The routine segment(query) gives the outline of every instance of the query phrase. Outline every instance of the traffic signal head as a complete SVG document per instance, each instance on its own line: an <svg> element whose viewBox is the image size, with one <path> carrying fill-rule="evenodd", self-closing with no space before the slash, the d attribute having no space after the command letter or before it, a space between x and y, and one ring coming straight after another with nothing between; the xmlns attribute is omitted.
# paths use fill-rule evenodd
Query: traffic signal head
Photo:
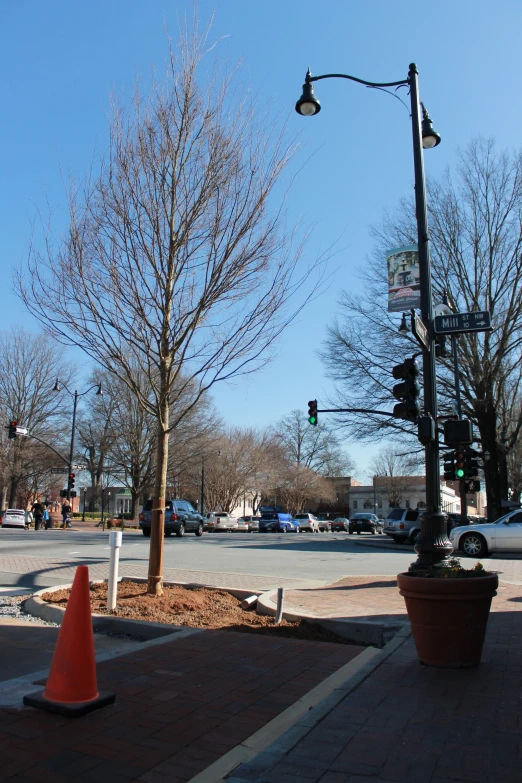
<svg viewBox="0 0 522 783"><path fill-rule="evenodd" d="M455 478L459 480L465 477L465 453L461 451L457 451L455 454Z"/></svg>
<svg viewBox="0 0 522 783"><path fill-rule="evenodd" d="M17 421L11 421L8 427L8 439L15 439L16 437L16 431L18 423Z"/></svg>
<svg viewBox="0 0 522 783"><path fill-rule="evenodd" d="M468 449L465 454L465 479L474 479L478 474L480 466L473 453Z"/></svg>
<svg viewBox="0 0 522 783"><path fill-rule="evenodd" d="M70 473L68 479L68 489L70 490L74 488L75 484L75 475L74 473Z"/></svg>
<svg viewBox="0 0 522 783"><path fill-rule="evenodd" d="M444 455L444 479L447 481L453 481L456 479L455 466L455 455L454 451Z"/></svg>
<svg viewBox="0 0 522 783"><path fill-rule="evenodd" d="M317 426L318 421L317 408L317 400L312 400L308 402L308 423L314 426Z"/></svg>
<svg viewBox="0 0 522 783"><path fill-rule="evenodd" d="M67 497L67 489L66 491L65 489L60 491L60 497L65 498Z"/></svg>
<svg viewBox="0 0 522 783"><path fill-rule="evenodd" d="M403 363L396 366L392 369L392 374L395 379L403 379L403 382L395 385L392 390L394 397L403 401L393 407L393 417L414 421L419 417L421 411L418 399L420 392L420 388L417 379L420 372L416 359L412 357L406 359Z"/></svg>

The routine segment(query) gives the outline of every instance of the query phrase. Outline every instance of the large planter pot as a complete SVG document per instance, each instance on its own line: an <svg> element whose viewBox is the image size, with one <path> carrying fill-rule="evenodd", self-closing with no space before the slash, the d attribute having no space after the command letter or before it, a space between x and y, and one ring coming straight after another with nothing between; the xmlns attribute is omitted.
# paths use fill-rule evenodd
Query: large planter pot
<svg viewBox="0 0 522 783"><path fill-rule="evenodd" d="M407 573L398 574L399 593L404 597L419 659L422 664L439 668L470 668L478 665L480 661L492 598L496 595L498 576L493 574L480 577L458 578L432 578L420 577Z"/></svg>

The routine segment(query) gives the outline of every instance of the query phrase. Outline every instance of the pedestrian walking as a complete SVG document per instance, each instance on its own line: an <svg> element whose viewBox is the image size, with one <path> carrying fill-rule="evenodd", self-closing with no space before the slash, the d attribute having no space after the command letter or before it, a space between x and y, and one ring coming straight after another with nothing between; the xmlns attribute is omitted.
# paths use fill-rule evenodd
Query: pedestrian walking
<svg viewBox="0 0 522 783"><path fill-rule="evenodd" d="M61 507L62 521L62 528L70 527L70 520L69 515L72 510L69 503L66 499Z"/></svg>
<svg viewBox="0 0 522 783"><path fill-rule="evenodd" d="M32 505L31 510L34 516L35 524L35 530L40 530L42 527L45 509L42 503L38 501Z"/></svg>
<svg viewBox="0 0 522 783"><path fill-rule="evenodd" d="M43 518L44 526L46 530L52 527L52 521L51 516L47 507L45 509Z"/></svg>

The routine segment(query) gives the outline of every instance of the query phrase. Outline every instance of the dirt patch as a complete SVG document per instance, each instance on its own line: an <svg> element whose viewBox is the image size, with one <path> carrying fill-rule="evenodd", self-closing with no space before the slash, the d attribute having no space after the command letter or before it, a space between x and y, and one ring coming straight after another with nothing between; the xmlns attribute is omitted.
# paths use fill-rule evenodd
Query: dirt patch
<svg viewBox="0 0 522 783"><path fill-rule="evenodd" d="M118 585L118 605L115 611L109 612L106 607L107 597L107 583L92 584L90 591L92 613L117 616L117 617L186 626L205 629L226 629L236 631L330 642L346 644L345 640L319 627L303 622L293 622L283 621L276 627L273 617L257 614L253 611L242 610L238 599L224 591L201 588L189 589L182 586L165 586L163 597L148 596L145 583L121 582ZM70 588L43 594L42 599L50 603L62 606L66 605L70 592Z"/></svg>

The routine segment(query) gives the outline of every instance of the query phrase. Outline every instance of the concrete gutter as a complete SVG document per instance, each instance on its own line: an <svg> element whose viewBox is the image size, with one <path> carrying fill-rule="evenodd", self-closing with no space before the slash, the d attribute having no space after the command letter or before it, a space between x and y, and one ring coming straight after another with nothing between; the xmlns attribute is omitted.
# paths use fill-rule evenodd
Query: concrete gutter
<svg viewBox="0 0 522 783"><path fill-rule="evenodd" d="M346 618L330 618L294 610L289 611L283 610L283 619L290 621L302 621L319 626L354 644L371 645L382 648L406 626L401 622L386 622ZM257 613L273 616L276 614L276 606L273 600L277 593L277 589L265 592L259 596L257 604Z"/></svg>

